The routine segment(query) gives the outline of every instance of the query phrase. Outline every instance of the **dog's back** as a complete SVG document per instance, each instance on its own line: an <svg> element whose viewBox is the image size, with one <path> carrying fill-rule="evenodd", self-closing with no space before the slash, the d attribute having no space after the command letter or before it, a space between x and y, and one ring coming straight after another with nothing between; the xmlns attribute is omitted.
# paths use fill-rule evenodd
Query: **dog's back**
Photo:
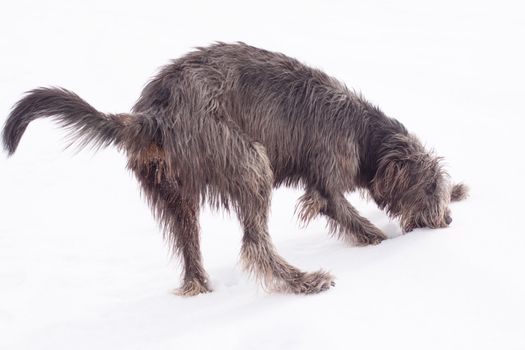
<svg viewBox="0 0 525 350"><path fill-rule="evenodd" d="M192 52L166 66L145 88L133 111L148 114L154 114L183 126L184 131L190 129L206 118L215 118L234 125L251 139L263 145L271 162L276 184L319 183L335 179L342 190L350 190L354 188L359 165L358 148L364 142L368 124L386 119L383 114L359 96L347 89L343 84L319 70L311 68L290 57L240 43L236 44L218 44ZM368 111L368 119L362 118L364 111Z"/></svg>

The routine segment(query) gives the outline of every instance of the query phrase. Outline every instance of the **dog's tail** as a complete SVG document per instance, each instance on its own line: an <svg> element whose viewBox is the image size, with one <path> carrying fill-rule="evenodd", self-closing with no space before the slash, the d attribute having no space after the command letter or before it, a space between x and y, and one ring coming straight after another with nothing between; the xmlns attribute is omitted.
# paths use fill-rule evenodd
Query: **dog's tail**
<svg viewBox="0 0 525 350"><path fill-rule="evenodd" d="M26 128L31 121L43 117L52 117L70 132L72 141L81 148L88 145L98 148L114 145L120 148L125 147L138 147L160 141L159 122L156 117L140 114L105 114L98 111L74 93L61 88L39 88L29 92L15 105L6 122L3 131L3 144L9 156L14 153Z"/></svg>

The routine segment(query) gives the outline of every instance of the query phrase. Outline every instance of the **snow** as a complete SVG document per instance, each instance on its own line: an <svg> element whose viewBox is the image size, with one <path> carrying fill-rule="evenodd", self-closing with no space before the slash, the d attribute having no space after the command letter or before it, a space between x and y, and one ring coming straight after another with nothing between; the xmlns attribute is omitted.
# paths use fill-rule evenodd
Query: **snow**
<svg viewBox="0 0 525 350"><path fill-rule="evenodd" d="M268 294L242 272L238 264L241 234L235 216L203 210L201 217L203 257L215 292L186 299L169 293L180 284L177 260L170 258L160 232L138 190L138 184L125 169L125 157L111 148L98 153L63 151L63 132L47 119L31 123L14 157L0 156L0 349L280 349L525 349L525 304L523 208L525 166L523 160L524 11L521 2L462 1L425 3L416 1L374 2L210 2L78 2L55 0L43 2L16 1L4 5L0 15L0 110L5 116L24 91L49 84L69 88L104 112L127 112L154 69L194 47L216 41L239 41L292 55L342 80L402 122L442 156L452 177L472 187L469 200L451 205L454 222L448 229L415 231L406 235L373 205L351 194L350 201L392 238L375 247L352 248L326 234L323 218L301 228L292 212L300 190L281 188L274 192L270 228L277 250L290 262L304 270L327 269L337 277L335 289L312 296Z"/></svg>

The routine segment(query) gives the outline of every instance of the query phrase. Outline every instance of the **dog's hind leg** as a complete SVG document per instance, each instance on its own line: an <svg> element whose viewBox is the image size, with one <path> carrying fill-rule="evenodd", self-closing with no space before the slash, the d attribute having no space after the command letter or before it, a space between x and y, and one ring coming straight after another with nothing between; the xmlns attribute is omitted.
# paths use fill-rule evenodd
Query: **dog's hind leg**
<svg viewBox="0 0 525 350"><path fill-rule="evenodd" d="M343 194L338 194L322 195L318 190L309 190L300 198L299 207L299 216L302 221L306 223L319 214L325 215L328 219L328 223L331 233L344 240L360 246L374 244L378 244L388 237L367 219L361 216L359 213L346 199Z"/></svg>
<svg viewBox="0 0 525 350"><path fill-rule="evenodd" d="M183 296L191 296L212 291L208 285L208 277L202 265L199 241L198 211L199 207L198 196L183 195L179 184L165 176L166 166L164 162L158 159L153 159L149 161L129 165L135 172L140 182L157 219L162 223L165 236L174 251L179 254L183 269L182 274L183 282L181 287L174 292Z"/></svg>

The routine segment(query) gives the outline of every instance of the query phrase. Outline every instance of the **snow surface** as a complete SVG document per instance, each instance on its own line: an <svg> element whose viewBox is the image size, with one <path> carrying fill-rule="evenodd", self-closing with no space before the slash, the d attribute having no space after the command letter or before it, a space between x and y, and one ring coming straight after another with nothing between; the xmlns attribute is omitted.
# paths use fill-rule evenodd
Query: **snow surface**
<svg viewBox="0 0 525 350"><path fill-rule="evenodd" d="M288 261L305 270L325 268L337 276L337 286L326 293L310 296L267 294L238 267L241 232L233 215L202 211L202 250L214 293L184 299L169 292L179 285L179 267L169 257L167 248L131 174L125 170L125 157L111 148L98 153L63 151L63 134L52 122L43 119L30 125L14 158L0 156L0 349L525 349L524 213L524 72L525 13L520 1L386 2L212 2L84 2L58 1L20 1L3 3L0 15L0 110L4 118L23 92L39 86L54 85L70 88L102 111L127 112L147 80L159 66L197 46L217 41L242 41L293 56L322 69L360 91L389 115L397 118L446 159L450 175L472 187L469 200L451 206L454 221L449 229L418 230L406 235L377 208L354 195L349 197L361 212L394 238L374 247L354 248L328 236L322 218L302 229L292 213L301 191L281 188L274 193L270 227L277 249Z"/></svg>

